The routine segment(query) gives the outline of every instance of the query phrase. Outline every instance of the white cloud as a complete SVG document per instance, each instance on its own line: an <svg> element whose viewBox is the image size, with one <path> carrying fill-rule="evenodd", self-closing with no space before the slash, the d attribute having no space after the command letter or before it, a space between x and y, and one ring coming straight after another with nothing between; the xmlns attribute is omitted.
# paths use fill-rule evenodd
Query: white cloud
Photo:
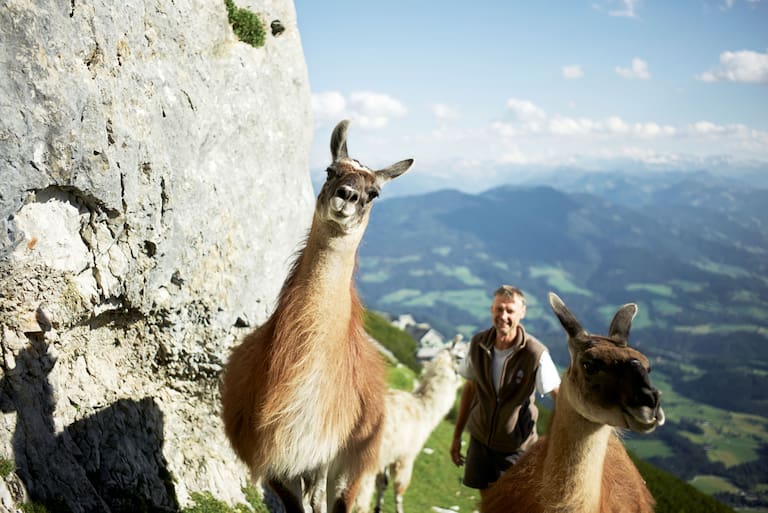
<svg viewBox="0 0 768 513"><path fill-rule="evenodd" d="M637 123L633 125L633 133L640 137L647 138L663 137L674 136L678 131L675 127L668 125L660 125L654 122L647 122L645 123Z"/></svg>
<svg viewBox="0 0 768 513"><path fill-rule="evenodd" d="M454 107L444 104L439 103L437 104L433 104L431 107L433 114L439 121L445 121L457 119L459 115L458 111Z"/></svg>
<svg viewBox="0 0 768 513"><path fill-rule="evenodd" d="M584 73L580 65L567 65L562 67L562 76L566 79L578 79L583 77Z"/></svg>
<svg viewBox="0 0 768 513"><path fill-rule="evenodd" d="M612 16L618 17L637 18L636 7L640 0L619 0L620 8L609 10L609 15Z"/></svg>
<svg viewBox="0 0 768 513"><path fill-rule="evenodd" d="M548 129L551 134L560 135L584 135L592 133L596 131L598 127L596 123L592 120L584 118L577 119L565 117L558 117L551 120L548 125Z"/></svg>
<svg viewBox="0 0 768 513"><path fill-rule="evenodd" d="M728 81L732 82L755 83L768 84L768 49L765 54L747 50L733 52L729 51L721 53L719 67L701 74L697 78L702 81L709 82Z"/></svg>
<svg viewBox="0 0 768 513"><path fill-rule="evenodd" d="M363 128L380 128L386 126L392 117L401 117L407 113L405 106L398 100L386 94L371 92L354 92L350 94L349 103L353 113L352 117L358 121Z"/></svg>
<svg viewBox="0 0 768 513"><path fill-rule="evenodd" d="M532 122L530 121L540 121L546 119L547 116L545 112L533 103L527 100L522 100L515 98L510 98L507 102L506 106L508 113L509 111L516 120Z"/></svg>
<svg viewBox="0 0 768 513"><path fill-rule="evenodd" d="M392 118L404 116L408 111L402 102L386 94L366 91L353 92L346 98L342 93L335 91L312 93L312 105L316 126L337 122L343 118L349 118L359 126L363 128L372 129L384 128Z"/></svg>
<svg viewBox="0 0 768 513"><path fill-rule="evenodd" d="M696 134L705 135L713 134L722 133L723 127L708 121L700 121L689 125L689 131Z"/></svg>
<svg viewBox="0 0 768 513"><path fill-rule="evenodd" d="M650 75L646 61L639 58L633 58L631 65L629 68L617 66L615 69L616 73L626 79L635 79L646 80L650 78Z"/></svg>
<svg viewBox="0 0 768 513"><path fill-rule="evenodd" d="M510 99L507 103L507 111L514 114L504 121L497 121L491 125L491 132L504 139L516 138L530 136L563 136L567 137L588 136L623 136L646 139L652 138L671 137L680 133L680 129L670 125L664 125L654 122L641 122L630 124L618 116L610 116L604 119L595 119L584 117L579 118L559 115L549 115L542 109L530 101L518 99ZM689 128L688 132L693 130Z"/></svg>
<svg viewBox="0 0 768 513"><path fill-rule="evenodd" d="M312 108L316 122L320 123L328 121L333 122L339 121L346 113L347 103L343 95L336 91L329 91L320 93L312 94L311 98Z"/></svg>
<svg viewBox="0 0 768 513"><path fill-rule="evenodd" d="M516 146L512 146L505 149L507 150L498 158L498 162L502 164L512 164L521 165L530 163L531 159L527 156Z"/></svg>
<svg viewBox="0 0 768 513"><path fill-rule="evenodd" d="M620 118L616 116L612 116L607 119L605 123L606 129L609 133L623 134L629 132L630 128L628 124L626 123Z"/></svg>
<svg viewBox="0 0 768 513"><path fill-rule="evenodd" d="M735 0L725 0L724 4L719 7L723 10L728 10L732 9L735 4ZM754 6L759 3L760 3L761 0L746 0L746 3L751 6L750 7Z"/></svg>

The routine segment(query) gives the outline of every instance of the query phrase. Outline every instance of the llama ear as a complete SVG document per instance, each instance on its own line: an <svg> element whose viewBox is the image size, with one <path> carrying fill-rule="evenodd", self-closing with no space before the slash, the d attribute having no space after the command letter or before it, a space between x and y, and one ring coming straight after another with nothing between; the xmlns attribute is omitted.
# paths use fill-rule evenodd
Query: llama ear
<svg viewBox="0 0 768 513"><path fill-rule="evenodd" d="M330 145L332 157L332 161L334 162L342 158L348 158L348 152L346 142L347 132L350 122L349 120L343 120L337 124L332 133Z"/></svg>
<svg viewBox="0 0 768 513"><path fill-rule="evenodd" d="M566 332L570 338L575 338L579 335L587 333L575 317L566 306L559 296L552 292L550 292L548 296L551 307Z"/></svg>
<svg viewBox="0 0 768 513"><path fill-rule="evenodd" d="M414 162L414 159L407 159L396 163L384 169L375 171L376 179L378 185L381 186L393 179L403 174L410 169Z"/></svg>
<svg viewBox="0 0 768 513"><path fill-rule="evenodd" d="M623 341L626 346L629 335L631 323L638 310L638 306L632 302L624 305L618 309L610 324L609 331L609 337L615 337Z"/></svg>

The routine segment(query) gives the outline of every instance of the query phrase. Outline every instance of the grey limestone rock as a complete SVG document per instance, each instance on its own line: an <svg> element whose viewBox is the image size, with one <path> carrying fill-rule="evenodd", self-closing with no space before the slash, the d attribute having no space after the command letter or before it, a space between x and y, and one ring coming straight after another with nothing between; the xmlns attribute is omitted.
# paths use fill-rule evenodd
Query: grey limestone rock
<svg viewBox="0 0 768 513"><path fill-rule="evenodd" d="M307 161L312 127L308 79L291 0L240 0L237 4L255 12L266 25L278 18L285 29L279 38L268 35L264 46L256 49L237 40L230 27L223 0L141 0L132 3L103 0L7 0L0 7L0 457L14 461L20 489L32 499L64 504L73 511L175 510L188 503L191 492L210 492L229 503L242 502L247 472L233 454L224 435L218 413L218 378L229 349L248 330L265 320L310 222L313 199ZM2 507L14 496L7 480L0 492Z"/></svg>

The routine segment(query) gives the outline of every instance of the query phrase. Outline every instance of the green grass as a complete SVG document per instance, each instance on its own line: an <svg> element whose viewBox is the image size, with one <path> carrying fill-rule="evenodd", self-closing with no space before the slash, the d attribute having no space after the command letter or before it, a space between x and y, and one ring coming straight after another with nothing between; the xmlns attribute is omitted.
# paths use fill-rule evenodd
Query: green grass
<svg viewBox="0 0 768 513"><path fill-rule="evenodd" d="M377 283L382 283L387 281L392 277L389 273L385 271L380 271L376 272L371 272L363 274L360 279L362 282Z"/></svg>
<svg viewBox="0 0 768 513"><path fill-rule="evenodd" d="M739 489L725 479L718 476L696 476L688 483L704 493L711 495L722 492L731 493L738 493Z"/></svg>
<svg viewBox="0 0 768 513"><path fill-rule="evenodd" d="M233 507L231 507L224 502L217 499L209 492L192 492L190 496L194 505L180 510L183 513L269 513L266 505L262 502L260 494L255 487L246 487L243 491L249 504L238 504Z"/></svg>
<svg viewBox="0 0 768 513"><path fill-rule="evenodd" d="M225 4L229 22L232 27L233 31L239 40L256 48L264 46L265 42L265 32L263 24L256 14L247 9L237 7L232 0L225 0Z"/></svg>
<svg viewBox="0 0 768 513"><path fill-rule="evenodd" d="M505 271L509 271L509 265L505 262L493 262L492 264L493 266Z"/></svg>
<svg viewBox="0 0 768 513"><path fill-rule="evenodd" d="M485 289L448 290L425 293L415 289L401 289L384 296L379 301L383 304L396 304L403 307L432 307L439 303L449 304L467 312L477 319L481 319L488 316L488 306L493 301Z"/></svg>
<svg viewBox="0 0 768 513"><path fill-rule="evenodd" d="M404 331L397 328L381 316L367 309L364 314L365 328L370 335L385 347L404 365L408 367L415 372L420 372L421 368L420 364L416 359L416 343L414 339Z"/></svg>
<svg viewBox="0 0 768 513"><path fill-rule="evenodd" d="M636 316L632 322L632 329L636 330L653 327L654 325L650 315L649 308L641 302L635 302L638 306L638 311ZM614 306L604 306L597 309L605 320L605 326L607 326L615 314L619 305Z"/></svg>
<svg viewBox="0 0 768 513"><path fill-rule="evenodd" d="M673 455L673 453L669 447L663 442L659 440L652 440L636 438L625 439L625 445L641 458L646 459L653 457L668 457Z"/></svg>
<svg viewBox="0 0 768 513"><path fill-rule="evenodd" d="M407 391L413 391L417 377L416 373L409 368L401 364L387 366L387 382L390 388Z"/></svg>
<svg viewBox="0 0 768 513"><path fill-rule="evenodd" d="M589 296L593 294L588 290L580 287L571 281L571 276L562 269L554 267L540 266L533 266L529 268L529 275L533 278L545 278L548 285L561 294L579 294Z"/></svg>
<svg viewBox="0 0 768 513"><path fill-rule="evenodd" d="M437 263L436 268L437 272L446 276L452 277L460 281L464 284L470 286L475 286L484 284L483 280L472 274L469 268L465 266L460 266L450 267L440 263Z"/></svg>
<svg viewBox="0 0 768 513"><path fill-rule="evenodd" d="M25 513L49 513L48 508L44 505L40 503L36 502L27 502L18 506L20 510Z"/></svg>
<svg viewBox="0 0 768 513"><path fill-rule="evenodd" d="M413 298L417 298L421 295L421 291L417 289L400 289L396 291L385 295L378 301L383 304L393 303L395 304L407 302Z"/></svg>
<svg viewBox="0 0 768 513"><path fill-rule="evenodd" d="M701 434L683 432L685 436L705 450L710 461L721 462L728 467L738 464L757 460L760 444L768 444L768 419L755 415L727 411L711 406L693 401L677 393L662 372L654 371L652 375L653 385L663 392L662 404L668 419L674 423L682 419L695 419L698 427L702 430Z"/></svg>
<svg viewBox="0 0 768 513"><path fill-rule="evenodd" d="M479 502L479 491L462 486L463 467L455 467L450 458L450 449L454 428L453 424L447 421L442 421L426 442L425 447L429 451L420 453L415 463L411 484L404 497L404 511L425 512L431 511L434 505L448 510L457 506L459 512L470 512L476 510ZM384 513L394 511L392 487L388 487L385 497ZM464 439L464 448L469 441L466 433Z"/></svg>
<svg viewBox="0 0 768 513"><path fill-rule="evenodd" d="M668 283L676 288L686 293L694 293L703 291L707 287L707 283L698 282L694 282L683 280L672 280Z"/></svg>
<svg viewBox="0 0 768 513"><path fill-rule="evenodd" d="M658 300L652 300L651 303L655 311L662 315L667 316L673 316L683 312L683 308L672 302L667 300L660 299Z"/></svg>
<svg viewBox="0 0 768 513"><path fill-rule="evenodd" d="M0 478L4 479L10 475L15 469L15 464L13 460L8 459L4 457L0 457Z"/></svg>
<svg viewBox="0 0 768 513"><path fill-rule="evenodd" d="M701 492L694 487L640 459L630 453L636 466L645 480L648 487L656 502L655 513L733 513L733 510L708 495Z"/></svg>
<svg viewBox="0 0 768 513"><path fill-rule="evenodd" d="M759 326L751 324L700 324L702 325L686 326L677 326L673 329L678 332L691 334L692 335L710 335L714 334L723 335L731 335L737 333L753 333L751 332L763 333Z"/></svg>
<svg viewBox="0 0 768 513"><path fill-rule="evenodd" d="M649 292L653 294L669 298L675 297L674 291L671 286L667 285L659 284L644 284L636 283L634 284L629 284L624 288L628 291L636 291L640 290Z"/></svg>
<svg viewBox="0 0 768 513"><path fill-rule="evenodd" d="M693 262L693 265L704 271L714 274L718 274L730 277L735 279L748 277L752 274L741 267L718 263L707 260L702 260L697 262Z"/></svg>

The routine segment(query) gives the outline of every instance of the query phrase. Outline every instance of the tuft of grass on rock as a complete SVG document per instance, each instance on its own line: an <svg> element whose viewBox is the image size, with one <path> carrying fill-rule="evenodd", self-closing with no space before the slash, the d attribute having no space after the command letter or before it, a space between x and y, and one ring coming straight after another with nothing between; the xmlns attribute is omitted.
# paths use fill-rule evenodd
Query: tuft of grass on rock
<svg viewBox="0 0 768 513"><path fill-rule="evenodd" d="M225 0L229 23L232 27L235 34L241 41L257 48L264 46L265 42L265 32L264 25L256 14L247 9L238 7L235 5L233 0Z"/></svg>
<svg viewBox="0 0 768 513"><path fill-rule="evenodd" d="M35 502L31 502L27 503L24 503L18 506L21 511L25 513L49 513L49 510L43 505L39 503Z"/></svg>
<svg viewBox="0 0 768 513"><path fill-rule="evenodd" d="M0 478L4 479L10 475L15 469L15 465L14 461L4 457L0 457Z"/></svg>
<svg viewBox="0 0 768 513"><path fill-rule="evenodd" d="M191 498L194 503L193 506L183 509L181 513L269 513L268 509L262 500L259 491L254 487L245 487L243 491L250 506L241 504L231 507L224 502L217 499L209 492L200 493L196 492L191 493Z"/></svg>

